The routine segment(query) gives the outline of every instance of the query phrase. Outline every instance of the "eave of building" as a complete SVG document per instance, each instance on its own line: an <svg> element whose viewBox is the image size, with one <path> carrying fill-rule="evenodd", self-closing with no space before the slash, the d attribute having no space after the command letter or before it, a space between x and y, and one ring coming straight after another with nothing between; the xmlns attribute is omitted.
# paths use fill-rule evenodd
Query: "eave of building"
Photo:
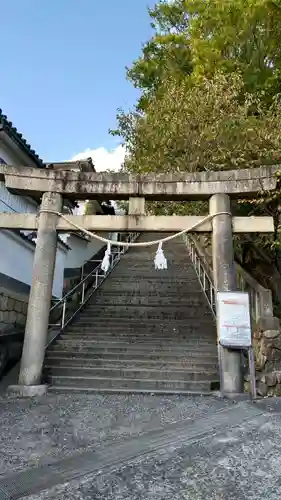
<svg viewBox="0 0 281 500"><path fill-rule="evenodd" d="M11 151L13 156L15 157L20 164L40 168L47 168L43 161L36 152L32 148L13 124L12 122L8 120L7 116L3 114L2 110L0 108L0 141L4 147L9 152ZM35 242L21 231L16 231L19 237L27 243L35 246ZM58 238L58 243L67 250L71 249L65 242ZM38 198L27 196L28 199L38 205L40 202L40 198ZM72 201L67 201L72 208L77 205Z"/></svg>
<svg viewBox="0 0 281 500"><path fill-rule="evenodd" d="M43 161L31 146L8 118L0 108L0 138L5 146L13 152L18 159L23 165L54 170L68 170L86 172L96 172L91 156L85 160L62 162L44 163ZM77 202L70 200L65 200L70 209L72 209L78 206ZM41 199L32 197L31 199L35 201L38 205ZM103 209L99 208L96 213L103 213ZM100 208L100 203L98 202L99 206Z"/></svg>
<svg viewBox="0 0 281 500"><path fill-rule="evenodd" d="M39 156L31 146L13 124L4 113L0 110L0 133L2 136L3 131L17 147L39 168L43 168L44 166L43 160ZM30 166L30 161L29 164Z"/></svg>

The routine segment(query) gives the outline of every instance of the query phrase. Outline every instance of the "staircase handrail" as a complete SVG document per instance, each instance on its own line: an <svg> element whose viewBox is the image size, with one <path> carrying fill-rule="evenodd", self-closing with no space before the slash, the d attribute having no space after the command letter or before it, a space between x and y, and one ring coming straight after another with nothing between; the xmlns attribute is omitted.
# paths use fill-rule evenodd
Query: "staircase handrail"
<svg viewBox="0 0 281 500"><path fill-rule="evenodd" d="M239 291L244 291L249 293L250 305L250 309L252 320L256 325L259 318L273 316L273 309L272 292L264 287L244 269L237 261L234 262L236 282L236 289ZM207 298L212 311L215 316L216 313L216 291L214 283L213 272L211 260L205 249L201 244L196 237L190 234L186 234L184 239L197 275L201 284L203 290Z"/></svg>
<svg viewBox="0 0 281 500"><path fill-rule="evenodd" d="M196 239L189 234L184 234L184 240L192 262L197 276L210 307L213 314L216 318L216 292L214 284L213 274L213 270L209 264L206 252Z"/></svg>
<svg viewBox="0 0 281 500"><path fill-rule="evenodd" d="M86 303L112 271L120 260L122 255L128 251L128 247L125 245L121 247L117 247L117 251L111 253L110 258L110 266L107 272L105 274L101 269L102 260L100 260L96 267L86 276L82 279L60 299L55 299L55 303L50 310L50 318L55 315L56 311L58 311L58 317L54 323L49 322L49 330L54 331L55 329L55 336L51 335L48 341L48 346L62 332L74 318ZM127 235L125 242L129 243L134 241L139 237L139 233L134 232ZM70 308L70 314L67 318L67 306L69 302L77 294L73 309Z"/></svg>

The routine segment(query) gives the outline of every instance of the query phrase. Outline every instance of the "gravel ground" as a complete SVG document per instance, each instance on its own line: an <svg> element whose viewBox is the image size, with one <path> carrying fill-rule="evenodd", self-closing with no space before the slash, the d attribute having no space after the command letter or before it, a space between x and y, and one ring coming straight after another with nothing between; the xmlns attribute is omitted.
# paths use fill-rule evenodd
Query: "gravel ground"
<svg viewBox="0 0 281 500"><path fill-rule="evenodd" d="M134 460L119 469L103 472L68 484L37 495L30 496L28 500L49 500L53 499L68 500L228 500L279 500L281 496L281 452L280 415L264 413L263 415L253 418L245 424L228 429L223 428L206 439L176 448L171 446L163 451L152 455L148 459Z"/></svg>
<svg viewBox="0 0 281 500"><path fill-rule="evenodd" d="M0 446L0 476L45 464L51 463L76 452L83 452L90 448L94 449L119 439L136 436L149 430L157 429L173 422L199 418L234 403L210 397L174 397L131 395L126 396L120 395L50 395L41 399L35 400L18 400L6 397L0 398L0 415L1 423Z"/></svg>

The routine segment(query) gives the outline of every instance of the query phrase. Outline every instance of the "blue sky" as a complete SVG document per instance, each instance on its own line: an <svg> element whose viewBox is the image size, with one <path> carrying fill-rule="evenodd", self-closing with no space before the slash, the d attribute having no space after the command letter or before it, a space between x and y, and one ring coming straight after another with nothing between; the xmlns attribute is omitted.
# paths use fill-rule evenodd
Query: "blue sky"
<svg viewBox="0 0 281 500"><path fill-rule="evenodd" d="M99 161L107 160L106 151L116 149L119 140L108 135L108 129L115 126L116 111L118 107L129 108L136 102L137 92L125 77L125 67L141 54L141 44L150 38L152 32L146 7L154 5L154 0L0 0L1 22L1 48L0 107L38 153L46 161L62 161L71 158L87 149L99 151ZM119 148L116 154L122 155Z"/></svg>

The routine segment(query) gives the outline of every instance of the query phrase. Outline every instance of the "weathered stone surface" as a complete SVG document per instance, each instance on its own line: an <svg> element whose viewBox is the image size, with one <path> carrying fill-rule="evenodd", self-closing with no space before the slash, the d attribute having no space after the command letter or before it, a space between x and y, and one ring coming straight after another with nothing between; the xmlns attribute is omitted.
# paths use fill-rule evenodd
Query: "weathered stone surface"
<svg viewBox="0 0 281 500"><path fill-rule="evenodd" d="M28 303L28 295L24 295L13 291L4 289L5 288L0 287L0 324L7 325L13 325L17 324L20 325L24 325L26 320L27 307Z"/></svg>
<svg viewBox="0 0 281 500"><path fill-rule="evenodd" d="M267 358L269 357L271 352L273 348L273 341L272 339L268 339L264 337L261 339L260 348L260 353Z"/></svg>
<svg viewBox="0 0 281 500"><path fill-rule="evenodd" d="M11 311L9 311L8 316L8 322L11 324L16 324L17 320L17 313L13 310Z"/></svg>
<svg viewBox="0 0 281 500"><path fill-rule="evenodd" d="M277 338L280 334L280 329L276 330L267 330L263 332L263 336L268 339L273 339Z"/></svg>
<svg viewBox="0 0 281 500"><path fill-rule="evenodd" d="M265 383L266 383L268 387L272 387L276 385L277 381L277 378L276 373L273 372L265 375Z"/></svg>
<svg viewBox="0 0 281 500"><path fill-rule="evenodd" d="M3 314L3 320L5 323L9 323L9 311L4 311Z"/></svg>
<svg viewBox="0 0 281 500"><path fill-rule="evenodd" d="M269 338L263 337L261 341L260 348L260 353L268 359L275 359L277 358L273 358L273 352L276 351L280 350L280 353L277 352L276 354L281 360L281 335L277 336L279 337L273 338Z"/></svg>
<svg viewBox="0 0 281 500"><path fill-rule="evenodd" d="M1 294L0 295L0 308L2 311L7 310L8 306L8 302L9 298L7 295Z"/></svg>
<svg viewBox="0 0 281 500"><path fill-rule="evenodd" d="M187 174L182 173L164 174L149 174L141 176L135 176L123 173L105 173L58 171L25 167L16 168L10 165L0 165L0 176L5 179L6 187L26 193L28 191L32 193L56 192L69 195L77 199L102 199L106 198L123 200L133 196L142 196L156 200L186 200L207 199L215 193L227 193L234 197L251 196L260 192L262 182L264 190L276 189L277 181L274 173L279 167L275 166L227 171L206 171Z"/></svg>
<svg viewBox="0 0 281 500"><path fill-rule="evenodd" d="M22 311L22 302L18 301L15 301L15 306L14 308L16 312L21 313Z"/></svg>
<svg viewBox="0 0 281 500"><path fill-rule="evenodd" d="M273 348L269 353L268 357L268 361L273 361L278 362L276 361L281 361L281 351L279 349L275 349Z"/></svg>
<svg viewBox="0 0 281 500"><path fill-rule="evenodd" d="M280 320L277 318L273 316L260 317L257 323L257 330L259 330L263 332L267 330L280 330Z"/></svg>
<svg viewBox="0 0 281 500"><path fill-rule="evenodd" d="M278 383L274 389L274 395L280 397L281 397L281 383Z"/></svg>
<svg viewBox="0 0 281 500"><path fill-rule="evenodd" d="M256 360L256 370L258 371L262 371L265 366L267 360L266 356L264 356L260 351L257 355Z"/></svg>
<svg viewBox="0 0 281 500"><path fill-rule="evenodd" d="M253 341L255 356L255 364L256 372L259 372L259 380L257 384L258 394L262 396L275 396L281 394L281 332L280 328L268 328L264 330L261 328L257 328L253 336ZM276 318L271 321L266 321L267 327L270 322L274 325ZM244 378L249 382L250 378L249 376ZM261 321L260 326L264 326Z"/></svg>
<svg viewBox="0 0 281 500"><path fill-rule="evenodd" d="M279 336L273 339L272 340L272 345L273 349L277 349L280 350L280 358L281 356L281 335L279 335Z"/></svg>
<svg viewBox="0 0 281 500"><path fill-rule="evenodd" d="M261 339L263 335L263 331L258 329L257 328L254 332L253 336L254 340L259 340Z"/></svg>
<svg viewBox="0 0 281 500"><path fill-rule="evenodd" d="M260 396L264 397L266 396L268 391L268 387L266 383L261 381L259 381L257 385L257 394Z"/></svg>

